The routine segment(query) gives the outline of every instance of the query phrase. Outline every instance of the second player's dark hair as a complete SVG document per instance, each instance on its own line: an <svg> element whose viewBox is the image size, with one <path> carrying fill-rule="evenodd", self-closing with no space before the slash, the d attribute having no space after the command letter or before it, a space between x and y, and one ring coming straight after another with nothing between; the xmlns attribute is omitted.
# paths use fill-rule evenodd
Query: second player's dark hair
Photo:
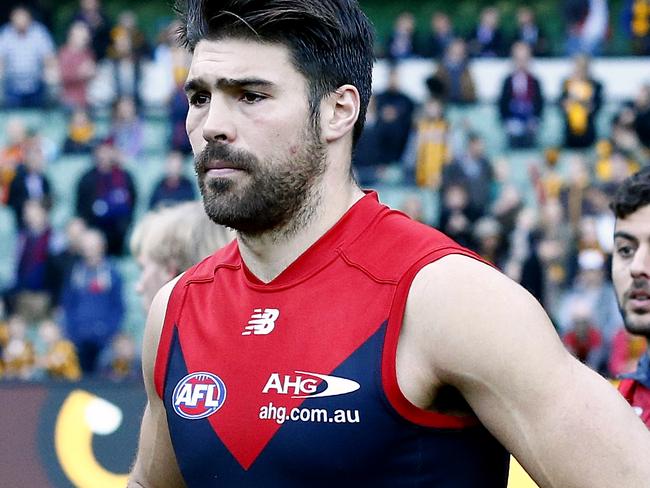
<svg viewBox="0 0 650 488"><path fill-rule="evenodd" d="M638 172L624 180L618 189L610 205L617 218L623 219L636 211L640 208L650 204L650 166L646 166Z"/></svg>
<svg viewBox="0 0 650 488"><path fill-rule="evenodd" d="M353 142L357 141L363 129L367 107L371 95L372 73L374 58L374 36L371 24L355 0L177 0L176 9L181 18L182 25L179 37L181 44L192 51L201 39L216 40L228 37L242 38L271 43L281 43L289 48L295 68L307 79L309 86L309 103L312 116L318 115L321 100L344 84L350 84L356 87L360 95L360 113L353 132Z"/></svg>

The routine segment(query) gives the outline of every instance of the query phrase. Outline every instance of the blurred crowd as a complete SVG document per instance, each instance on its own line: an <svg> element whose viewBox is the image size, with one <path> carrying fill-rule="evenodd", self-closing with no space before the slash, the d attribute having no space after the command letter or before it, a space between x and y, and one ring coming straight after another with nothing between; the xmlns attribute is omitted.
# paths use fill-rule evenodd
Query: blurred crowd
<svg viewBox="0 0 650 488"><path fill-rule="evenodd" d="M173 42L177 24L165 25L152 43L139 28L136 13L124 10L115 20L107 17L99 0L82 0L70 22L65 42L57 47L48 28L38 20L39 12L19 5L9 12L9 23L0 27L0 66L3 80L0 107L9 109L4 146L0 147L0 202L12 211L17 239L13 281L2 290L2 310L0 314L0 379L38 379L51 378L76 380L87 374L115 379L140 378L138 340L122 331L126 308L124 279L117 264L128 255L126 242L140 198L131 166L143 156L145 118L140 88L144 62L156 63L169 87L165 115L170 128L162 178L156 184L144 208L158 208L197 198L194 183L183 174L190 149L184 128L187 103L182 87L188 68L188 54ZM75 155L87 158L87 168L76 182L71 180L75 202L56 202L48 172L59 156ZM66 138L60 145L26 122L20 110L62 110L68 123ZM111 99L103 106L93 105L88 94L101 69ZM57 203L73 207L73 215L61 229L52 225L51 210ZM108 130L97 130L97 119L102 110L108 113Z"/></svg>
<svg viewBox="0 0 650 488"><path fill-rule="evenodd" d="M648 163L650 155L650 82L636 87L636 97L618 104L604 132L596 124L607 100L607 87L592 74L589 61L604 50L610 21L607 1L596 0L583 2L564 2L567 29L564 53L553 53L543 28L537 23L534 10L527 5L517 8L517 29L509 35L500 28L500 12L496 6L482 9L475 30L464 35L457 32L449 15L438 11L431 17L431 33L418 35L414 16L407 11L399 15L383 51L389 66L387 89L373 95L365 129L353 158L356 174L363 187L383 187L397 179L407 186L419 187L420 191L404 198L401 207L409 216L434 226L495 264L498 268L529 290L544 306L568 349L589 366L610 378L632 370L646 346L644 341L625 333L609 275L615 221L608 202L621 181ZM510 57L512 70L501 82L501 91L495 103L497 118L492 121L450 118L449 111L470 111L478 101L471 65L477 58ZM400 84L400 65L406 58L436 58L435 68L425 80L427 99L418 104L409 97ZM535 57L562 54L571 59L571 67L558 82L560 97L553 101L543 93L542 85L530 67ZM622 20L628 23L632 53L648 55L649 30L641 25L650 19L649 2L627 2ZM552 147L542 147L539 141L546 110L555 104L562 120L562 137ZM500 126L505 144L503 155L489 155L481 124ZM515 173L526 173L528 193L515 183ZM435 215L428 215L422 198L437 200ZM516 156L523 153L528 160L523 162ZM515 168L513 164L526 164L526 168Z"/></svg>
<svg viewBox="0 0 650 488"><path fill-rule="evenodd" d="M460 36L447 13L433 13L430 33L417 34L413 14L401 13L381 53L390 61L387 89L372 96L366 126L354 155L354 171L362 187L394 185L396 170L405 195L400 208L421 222L434 226L487 259L526 288L543 304L568 348L585 363L610 378L634 368L646 345L624 332L609 275L614 218L607 205L614 190L623 178L647 164L650 151L650 84L637 87L637 97L619 105L604 134L595 123L607 100L607 88L590 72L590 59L603 51L611 19L606 0L565 1L566 41L563 53L556 53L530 7L522 5L517 11L516 32L502 32L499 11L495 6L481 10L475 30ZM57 47L36 12L20 7L11 10L9 23L0 27L1 107L9 110L0 158L0 202L12 211L17 237L13 279L4 289L0 322L0 378L30 380L50 378L74 381L86 375L115 379L140 378L138 340L124 332L125 282L118 263L129 258L128 242L138 209L157 209L197 198L195 183L185 176L190 149L185 130L187 102L183 89L189 56L174 43L175 23L163 27L155 41L142 34L136 13L127 10L114 19L108 18L99 0L80 0L63 45ZM475 58L511 56L512 68L496 101L497 121L506 142L505 156L491 154L475 120L452 121L448 111L477 104L476 85L470 67ZM156 63L169 92L163 108L168 129L163 175L144 200L136 178L144 151L144 132L148 120L140 89L144 63ZM87 157L87 167L74 186L75 202L66 202L74 214L62 227L52 225L51 212L56 203L48 173L62 154ZM571 55L572 67L561 84L561 99L549 100L529 65L535 56ZM435 70L425 80L428 98L418 104L403 91L398 74L400 62L413 57L436 58ZM621 21L628 23L631 49L636 54L650 54L650 2L628 1ZM49 140L38 127L30 127L19 114L21 109L53 109L66 113L67 135L61 143ZM541 147L538 136L547 108L556 103L563 120L563 137L555 147ZM514 183L511 155L523 150L536 155L525 167L530 195ZM94 105L88 91L101 70L110 85L107 107ZM99 130L97 122L101 112L108 113L107 130ZM427 215L425 198L436 202L436 215Z"/></svg>
<svg viewBox="0 0 650 488"><path fill-rule="evenodd" d="M629 49L624 53L643 56L650 54L650 6L646 0L625 0L621 10L613 13L607 0L566 0L558 3L559 9L552 11L556 21L563 26L564 32L560 39L551 39L551 32L537 17L537 13L531 4L512 2L516 7L513 17L507 23L503 21L504 13L500 8L509 4L488 6L477 12L473 26L463 31L455 26L448 10L433 11L427 28L419 30L419 23L412 11L404 11L396 18L390 34L384 43L378 47L378 56L396 60L401 60L419 57L441 59L451 44L459 39L463 40L471 57L488 58L507 57L514 43L523 42L530 46L535 56L572 56L576 54L599 55L607 52L612 38L612 28L614 24L628 41Z"/></svg>

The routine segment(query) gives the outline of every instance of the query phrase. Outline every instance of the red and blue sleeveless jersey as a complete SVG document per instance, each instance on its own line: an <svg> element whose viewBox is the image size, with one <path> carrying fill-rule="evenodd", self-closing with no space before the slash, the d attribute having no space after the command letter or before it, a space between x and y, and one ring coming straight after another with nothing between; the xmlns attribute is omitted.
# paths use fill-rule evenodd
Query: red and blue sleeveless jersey
<svg viewBox="0 0 650 488"><path fill-rule="evenodd" d="M379 203L372 192L356 203L339 222L274 280L264 284L246 269L235 241L186 272L172 290L166 313L154 371L155 390L164 402L173 449L187 486L286 487L351 486L506 487L509 454L474 417L452 416L421 409L409 402L398 387L395 360L399 335L410 284L421 268L449 254L461 254L480 259L437 231Z"/></svg>

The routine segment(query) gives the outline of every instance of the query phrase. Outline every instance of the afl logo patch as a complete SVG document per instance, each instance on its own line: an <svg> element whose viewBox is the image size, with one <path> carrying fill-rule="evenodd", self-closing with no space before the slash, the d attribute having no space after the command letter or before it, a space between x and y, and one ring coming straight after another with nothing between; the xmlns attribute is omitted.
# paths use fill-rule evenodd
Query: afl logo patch
<svg viewBox="0 0 650 488"><path fill-rule="evenodd" d="M211 373L203 372L197 372L189 374L180 380L174 389L172 396L173 408L178 415L186 419L200 419L205 418L213 414L222 407L226 399L226 388L224 382L217 376Z"/></svg>

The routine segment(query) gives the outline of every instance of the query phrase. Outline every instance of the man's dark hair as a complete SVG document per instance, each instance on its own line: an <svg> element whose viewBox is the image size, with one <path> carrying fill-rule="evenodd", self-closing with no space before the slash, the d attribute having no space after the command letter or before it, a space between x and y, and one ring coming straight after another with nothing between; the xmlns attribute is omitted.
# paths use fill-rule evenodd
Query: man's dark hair
<svg viewBox="0 0 650 488"><path fill-rule="evenodd" d="M367 107L371 95L372 73L374 58L374 36L371 24L355 0L177 0L175 8L180 15L182 23L179 38L182 45L192 51L201 39L216 40L229 37L249 39L269 43L281 43L289 48L294 66L307 79L309 87L309 104L312 117L318 116L320 101L344 84L350 84L356 87L360 95L360 113L353 132L353 143L357 141L363 129Z"/></svg>
<svg viewBox="0 0 650 488"><path fill-rule="evenodd" d="M638 172L624 180L618 189L610 205L617 218L623 219L635 212L640 208L650 204L650 166L646 166Z"/></svg>

